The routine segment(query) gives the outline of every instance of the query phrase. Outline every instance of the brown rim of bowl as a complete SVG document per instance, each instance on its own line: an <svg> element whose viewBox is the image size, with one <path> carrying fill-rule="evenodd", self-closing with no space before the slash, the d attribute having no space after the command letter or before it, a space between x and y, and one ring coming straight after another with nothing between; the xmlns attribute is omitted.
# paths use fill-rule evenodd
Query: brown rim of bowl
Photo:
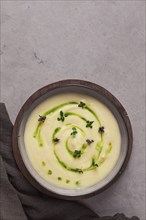
<svg viewBox="0 0 146 220"><path fill-rule="evenodd" d="M128 115L126 111L120 102L108 91L104 88L98 85L91 82L82 80L74 79L67 79L50 84L43 87L38 90L29 97L20 110L17 117L13 128L12 141L12 145L14 157L19 168L21 172L30 183L37 189L43 193L51 196L64 199L71 200L86 198L97 195L106 189L114 183L121 175L125 169L129 160L131 154L133 141L133 134L131 124ZM21 156L18 144L18 133L20 124L22 119L25 112L31 105L35 100L46 93L65 86L79 86L87 88L95 91L104 96L112 102L112 104L116 107L122 118L125 124L126 130L127 128L128 142L128 147L126 156L124 161L119 171L111 181L107 184L101 188L93 192L84 195L74 196L65 196L57 194L46 189L37 182L31 175L28 171L25 165Z"/></svg>

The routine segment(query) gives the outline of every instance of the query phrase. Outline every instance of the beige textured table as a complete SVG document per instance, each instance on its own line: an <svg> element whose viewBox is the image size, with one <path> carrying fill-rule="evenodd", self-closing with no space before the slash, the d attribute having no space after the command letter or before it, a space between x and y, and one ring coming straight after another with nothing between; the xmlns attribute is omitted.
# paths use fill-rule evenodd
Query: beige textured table
<svg viewBox="0 0 146 220"><path fill-rule="evenodd" d="M1 78L2 82L1 87L1 100L6 103L10 116L13 122L21 106L24 102L34 91L47 84L58 80L70 78L77 78L91 81L103 86L111 92L120 100L127 110L132 123L134 135L134 145L132 155L130 161L126 170L119 180L111 187L100 195L81 201L101 215L109 215L118 212L124 212L127 216L137 215L143 220L145 220L144 200L145 172L145 143L144 139L145 133L145 126L144 122L145 116L145 107L144 103L145 93L145 76L144 72L145 54L144 48L145 10L145 1L141 0L134 1L122 0L120 1L104 0L90 1L25 1L22 0L12 1L5 0L1 2L1 16L2 20L1 31Z"/></svg>

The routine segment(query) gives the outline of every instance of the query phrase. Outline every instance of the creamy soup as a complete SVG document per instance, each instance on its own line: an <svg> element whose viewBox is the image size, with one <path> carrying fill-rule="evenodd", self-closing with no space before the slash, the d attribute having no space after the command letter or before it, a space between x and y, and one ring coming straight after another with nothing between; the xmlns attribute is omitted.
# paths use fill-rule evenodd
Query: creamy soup
<svg viewBox="0 0 146 220"><path fill-rule="evenodd" d="M74 93L72 94L67 94L57 95L44 101L33 110L28 119L25 127L24 140L27 154L32 165L39 175L51 184L64 188L72 189L75 188L80 188L92 186L107 176L116 164L120 153L121 139L120 132L117 121L109 109L103 104L97 100L89 96Z"/></svg>

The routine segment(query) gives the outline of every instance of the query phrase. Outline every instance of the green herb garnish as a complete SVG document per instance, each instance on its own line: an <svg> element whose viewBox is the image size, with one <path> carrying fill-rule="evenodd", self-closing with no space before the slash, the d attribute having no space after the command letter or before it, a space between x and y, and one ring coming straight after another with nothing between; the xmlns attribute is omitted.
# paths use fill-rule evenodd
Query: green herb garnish
<svg viewBox="0 0 146 220"><path fill-rule="evenodd" d="M87 144L89 145L95 141L93 140L86 139Z"/></svg>
<svg viewBox="0 0 146 220"><path fill-rule="evenodd" d="M81 151L79 150L75 150L73 154L74 159L75 158L77 158L81 157Z"/></svg>
<svg viewBox="0 0 146 220"><path fill-rule="evenodd" d="M42 166L45 166L46 164L43 160L42 162Z"/></svg>
<svg viewBox="0 0 146 220"><path fill-rule="evenodd" d="M98 167L98 166L97 162L96 164L93 158L92 163L92 167Z"/></svg>
<svg viewBox="0 0 146 220"><path fill-rule="evenodd" d="M92 128L93 126L91 125L95 122L93 121L86 121L87 125L86 123L86 127L88 127Z"/></svg>
<svg viewBox="0 0 146 220"><path fill-rule="evenodd" d="M56 178L60 181L63 179L60 177Z"/></svg>
<svg viewBox="0 0 146 220"><path fill-rule="evenodd" d="M71 181L67 179L66 182L67 184Z"/></svg>
<svg viewBox="0 0 146 220"><path fill-rule="evenodd" d="M60 140L61 139L55 138L53 140L54 143L58 143Z"/></svg>
<svg viewBox="0 0 146 220"><path fill-rule="evenodd" d="M68 116L68 115L64 113L62 112L64 111L60 111L60 117L57 118L58 121L62 121L62 122L66 119L64 118Z"/></svg>
<svg viewBox="0 0 146 220"><path fill-rule="evenodd" d="M78 168L77 167L74 171L79 173L83 173L83 170Z"/></svg>
<svg viewBox="0 0 146 220"><path fill-rule="evenodd" d="M39 117L38 121L40 122L44 122L46 120L46 116L43 116L39 115Z"/></svg>
<svg viewBox="0 0 146 220"><path fill-rule="evenodd" d="M52 175L52 170L48 170L48 174L51 175Z"/></svg>
<svg viewBox="0 0 146 220"><path fill-rule="evenodd" d="M77 133L78 133L76 128L74 127L73 126L71 135L74 137L75 137Z"/></svg>
<svg viewBox="0 0 146 220"><path fill-rule="evenodd" d="M103 126L99 127L98 133L99 132L100 133L104 133L104 126Z"/></svg>
<svg viewBox="0 0 146 220"><path fill-rule="evenodd" d="M78 107L85 108L86 104L84 102L80 101L80 104L79 102Z"/></svg>

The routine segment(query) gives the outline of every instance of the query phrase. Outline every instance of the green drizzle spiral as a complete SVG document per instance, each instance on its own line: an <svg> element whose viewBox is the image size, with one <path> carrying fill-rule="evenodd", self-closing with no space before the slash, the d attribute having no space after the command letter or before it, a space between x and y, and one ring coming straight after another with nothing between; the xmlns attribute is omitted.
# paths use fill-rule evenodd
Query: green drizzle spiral
<svg viewBox="0 0 146 220"><path fill-rule="evenodd" d="M56 148L58 143L55 143L54 141L58 134L62 129L62 127L57 127L53 132L52 136L53 150L55 156L60 165L64 168L69 171L80 173L94 169L101 165L104 161L104 159L100 157L101 153L103 150L104 139L104 135L100 132L100 141L96 142L94 143L96 151L96 155L92 158L89 166L83 169L79 167L75 168L73 168L69 166L63 161L62 161L57 153ZM59 110L62 110L63 107L73 105L77 107L79 103L75 102L67 102L56 106L42 114L42 116L47 116ZM44 145L43 140L41 136L41 131L42 127L45 122L43 121L44 122L39 122L34 132L34 133L33 137L37 139L39 146L43 146ZM73 116L79 118L79 120L83 120L85 123L85 127L87 122L89 121L81 115L77 113L67 111L64 115L67 117ZM85 105L85 106L82 110L82 111L87 110L91 115L92 113L100 128L101 124L99 117L97 115L89 106ZM74 157L74 151L71 150L69 146L69 139L72 137L68 137L65 142L64 147L71 157ZM73 127L78 130L81 134L81 135L86 136L86 134L83 129L78 126L70 124L66 124L66 128L73 128ZM86 151L87 147L89 147L87 143L83 143L77 153L79 152L80 153L79 157L81 157ZM106 156L111 152L112 148L112 144L110 143L109 142L109 146L105 153L105 157ZM97 132L99 135L97 127L92 129L97 129ZM62 122L63 124L64 122L64 118ZM74 158L75 160L79 158Z"/></svg>

